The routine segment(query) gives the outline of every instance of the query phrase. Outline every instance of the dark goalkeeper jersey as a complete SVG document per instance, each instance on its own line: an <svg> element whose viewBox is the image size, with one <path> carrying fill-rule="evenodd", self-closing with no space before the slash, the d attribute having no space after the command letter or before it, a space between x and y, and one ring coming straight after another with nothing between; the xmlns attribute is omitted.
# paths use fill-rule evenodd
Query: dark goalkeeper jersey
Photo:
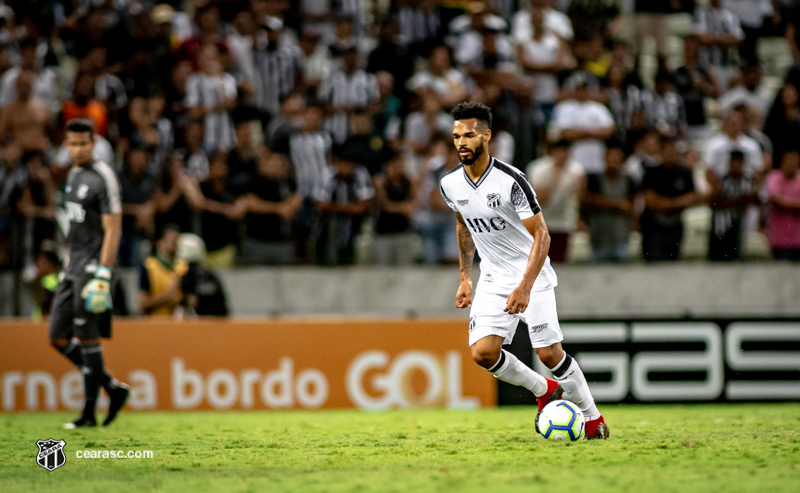
<svg viewBox="0 0 800 493"><path fill-rule="evenodd" d="M122 210L119 182L115 173L109 165L101 161L95 161L90 165L83 167L73 166L67 179L64 198L64 207L69 223L68 241L69 245L69 262L65 270L65 277L74 279L85 276L87 265L94 265L99 263L104 234L102 214L121 214Z"/></svg>

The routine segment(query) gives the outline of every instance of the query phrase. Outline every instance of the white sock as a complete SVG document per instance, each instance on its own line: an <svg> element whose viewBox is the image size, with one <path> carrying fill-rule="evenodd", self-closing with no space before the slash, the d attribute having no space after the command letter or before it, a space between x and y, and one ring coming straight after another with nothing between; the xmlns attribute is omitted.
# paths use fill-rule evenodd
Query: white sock
<svg viewBox="0 0 800 493"><path fill-rule="evenodd" d="M586 420L587 421L599 418L601 414L595 404L585 377L577 362L569 354L565 354L560 363L551 369L555 379L558 381L564 390L565 397L576 404L582 411Z"/></svg>
<svg viewBox="0 0 800 493"><path fill-rule="evenodd" d="M488 370L499 380L528 389L538 397L544 395L547 390L547 382L545 378L527 366L512 354L502 349L498 362Z"/></svg>

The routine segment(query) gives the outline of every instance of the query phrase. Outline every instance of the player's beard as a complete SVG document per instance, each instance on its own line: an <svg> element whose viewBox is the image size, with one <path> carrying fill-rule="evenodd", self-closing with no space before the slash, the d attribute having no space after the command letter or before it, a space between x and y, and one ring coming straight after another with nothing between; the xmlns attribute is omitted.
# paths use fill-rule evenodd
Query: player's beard
<svg viewBox="0 0 800 493"><path fill-rule="evenodd" d="M480 144L473 150L471 150L472 154L472 157L462 159L462 164L467 166L471 166L483 153L485 151L485 147L484 142L482 137Z"/></svg>

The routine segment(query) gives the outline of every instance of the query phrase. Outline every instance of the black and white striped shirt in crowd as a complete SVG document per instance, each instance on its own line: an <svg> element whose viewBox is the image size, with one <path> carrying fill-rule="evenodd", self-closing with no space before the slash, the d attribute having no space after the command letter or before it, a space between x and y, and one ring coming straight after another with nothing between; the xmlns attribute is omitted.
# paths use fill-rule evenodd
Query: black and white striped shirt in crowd
<svg viewBox="0 0 800 493"><path fill-rule="evenodd" d="M325 170L321 179L321 184L314 196L317 201L324 202L333 202L341 204L353 202L358 202L370 199L374 197L375 193L371 176L365 167L359 165L355 168L353 180L344 181L336 174L335 169L331 167Z"/></svg>
<svg viewBox="0 0 800 493"><path fill-rule="evenodd" d="M318 99L332 109L335 112L324 121L323 128L333 135L336 142L341 144L346 140L350 133L349 114L345 111L337 111L337 108L344 106L352 106L357 110L365 110L370 103L377 102L380 98L377 80L375 76L362 70L357 70L351 74L346 74L342 71L337 71L333 73L323 81L318 92Z"/></svg>
<svg viewBox="0 0 800 493"><path fill-rule="evenodd" d="M330 153L332 145L332 140L330 134L324 131L315 132L297 132L291 135L289 142L289 154L295 173L298 193L301 198L311 198L320 186L324 174L330 163Z"/></svg>
<svg viewBox="0 0 800 493"><path fill-rule="evenodd" d="M686 117L685 106L682 98L675 92L669 91L662 95L650 90L642 91L642 106L646 123L649 129L656 130L661 133L677 137L679 130L686 126Z"/></svg>
<svg viewBox="0 0 800 493"><path fill-rule="evenodd" d="M714 9L710 7L702 7L695 10L693 30L694 34L730 35L738 39L744 39L744 34L738 16L728 9ZM738 60L735 48L727 47L705 47L700 50L700 63L703 68L714 66L726 67L735 66Z"/></svg>
<svg viewBox="0 0 800 493"><path fill-rule="evenodd" d="M746 209L745 207L736 207L734 208L712 208L712 234L718 238L722 238L731 228L739 228ZM752 175L746 174L736 180L729 175L725 175L721 181L719 195L726 199L734 199L746 196L753 193L754 189L754 181Z"/></svg>
<svg viewBox="0 0 800 493"><path fill-rule="evenodd" d="M628 132L633 126L633 117L636 112L642 111L642 91L634 85L630 84L619 90L615 89L608 90L609 100L608 105L615 122L616 132L618 137L624 139Z"/></svg>
<svg viewBox="0 0 800 493"><path fill-rule="evenodd" d="M365 167L358 165L355 170L353 178L346 181L342 180L332 167L326 169L322 178L322 183L315 194L314 199L321 202L333 202L339 204L355 203L374 198L375 192L370 174ZM343 215L335 218L337 224L337 237L328 241L335 241L338 247L346 247L351 239L357 235L361 223L361 219L353 216Z"/></svg>
<svg viewBox="0 0 800 493"><path fill-rule="evenodd" d="M161 118L151 126L158 132L159 138L159 142L152 154L150 167L152 171L156 171L156 176L160 176L161 171L165 165L167 159L171 154L174 144L174 135L172 122L167 118Z"/></svg>
<svg viewBox="0 0 800 493"><path fill-rule="evenodd" d="M295 48L288 46L266 46L262 45L255 51L255 83L256 87L255 102L256 107L270 115L279 114L281 101L294 90L297 75L301 70L301 58Z"/></svg>
<svg viewBox="0 0 800 493"><path fill-rule="evenodd" d="M195 73L188 78L186 85L186 93L184 105L188 108L196 107L211 108L221 104L227 99L235 99L237 95L236 81L232 75L225 73L218 76L211 76L201 73ZM204 146L206 151L210 152L219 148L230 149L235 145L235 134L231 114L227 111L218 111L204 116Z"/></svg>
<svg viewBox="0 0 800 493"><path fill-rule="evenodd" d="M435 10L427 12L413 6L401 6L396 12L396 18L399 29L400 39L404 44L415 44L435 39L439 36L440 28L440 20L438 14Z"/></svg>

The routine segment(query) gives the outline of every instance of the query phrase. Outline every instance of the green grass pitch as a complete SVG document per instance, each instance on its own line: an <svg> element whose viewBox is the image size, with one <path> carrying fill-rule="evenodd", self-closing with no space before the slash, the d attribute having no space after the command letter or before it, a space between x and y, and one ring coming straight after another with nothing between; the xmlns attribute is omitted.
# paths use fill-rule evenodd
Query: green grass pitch
<svg viewBox="0 0 800 493"><path fill-rule="evenodd" d="M800 404L765 404L757 405L601 405L611 429L611 440L570 443L547 442L533 431L535 409L526 407L459 411L431 410L372 413L354 411L272 412L122 413L117 423L106 429L62 430L59 425L74 416L65 414L3 415L0 419L0 488L3 492L60 491L167 491L370 492L472 491L497 493L511 491L628 492L800 492ZM51 473L35 465L36 440L50 438L66 440L67 464ZM74 452L82 450L154 450L154 459L77 459Z"/></svg>

